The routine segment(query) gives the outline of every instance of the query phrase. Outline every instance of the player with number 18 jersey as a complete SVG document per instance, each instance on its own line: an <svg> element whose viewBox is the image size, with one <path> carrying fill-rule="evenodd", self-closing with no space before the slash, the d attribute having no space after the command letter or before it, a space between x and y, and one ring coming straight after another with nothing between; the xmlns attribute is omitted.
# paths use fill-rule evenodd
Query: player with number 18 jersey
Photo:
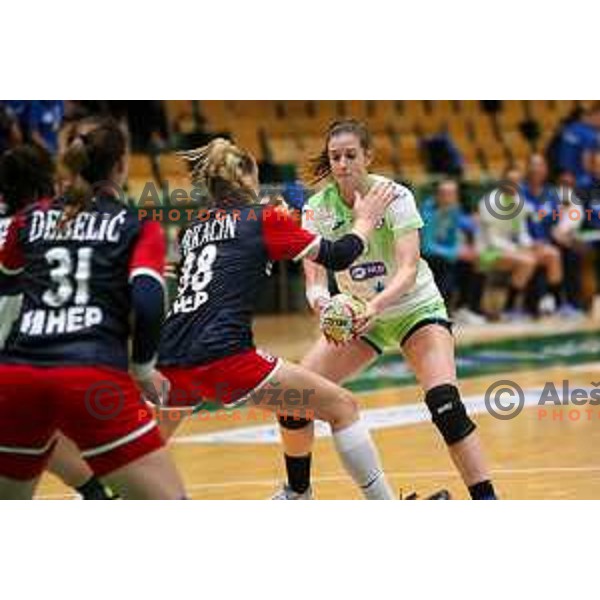
<svg viewBox="0 0 600 600"><path fill-rule="evenodd" d="M194 221L183 231L180 242L181 260L178 292L162 330L159 351L159 367L178 394L171 394L171 408L197 405L205 397L218 400L229 408L244 402L249 394L269 381L278 368L279 360L255 349L252 331L252 321L259 297L267 282L274 261L285 259L299 260L312 248L320 243L320 237L302 229L282 210L256 204L229 209L216 209L208 212L208 218Z"/></svg>

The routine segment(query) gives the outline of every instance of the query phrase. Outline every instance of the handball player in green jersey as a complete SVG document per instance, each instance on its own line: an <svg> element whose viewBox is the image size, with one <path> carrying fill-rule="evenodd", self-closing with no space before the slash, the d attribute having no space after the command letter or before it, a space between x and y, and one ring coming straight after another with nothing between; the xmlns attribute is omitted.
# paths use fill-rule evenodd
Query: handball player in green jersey
<svg viewBox="0 0 600 600"><path fill-rule="evenodd" d="M396 197L387 210L382 222L370 235L364 252L348 269L333 274L335 285L331 286L326 268L304 261L307 298L312 309L318 314L336 292L351 295L366 303L366 313L357 325L355 338L343 345L334 345L322 335L302 361L303 366L339 384L363 370L382 353L400 348L423 390L432 420L448 446L449 453L473 499L495 499L495 493L484 458L475 424L466 413L457 385L453 337L445 305L427 264L420 256L419 230L423 224L411 190L396 183ZM352 229L354 199L385 178L368 172L373 152L370 133L361 122L350 119L333 123L328 130L323 150L310 164L313 183L326 183L324 187L307 201L303 214L303 227L329 240L336 240ZM310 480L311 450L314 438L314 422L282 419L280 421L288 480L273 499L310 499L312 495Z"/></svg>

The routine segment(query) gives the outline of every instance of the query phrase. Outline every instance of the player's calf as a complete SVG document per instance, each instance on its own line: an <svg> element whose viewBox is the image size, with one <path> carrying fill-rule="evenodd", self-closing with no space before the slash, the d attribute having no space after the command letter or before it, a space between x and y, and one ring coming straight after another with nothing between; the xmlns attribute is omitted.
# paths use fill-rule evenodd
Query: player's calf
<svg viewBox="0 0 600 600"><path fill-rule="evenodd" d="M481 451L475 432L476 426L467 413L458 388L453 384L443 384L430 389L426 394L425 401L432 415L432 420L447 444L454 460L461 470L461 474L468 484L469 492L472 498L477 500L496 499L495 491L485 468Z"/></svg>

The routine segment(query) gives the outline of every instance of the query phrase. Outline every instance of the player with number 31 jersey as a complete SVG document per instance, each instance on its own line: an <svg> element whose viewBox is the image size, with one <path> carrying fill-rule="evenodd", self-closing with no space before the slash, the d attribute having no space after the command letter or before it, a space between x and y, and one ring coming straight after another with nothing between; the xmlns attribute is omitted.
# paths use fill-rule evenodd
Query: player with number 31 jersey
<svg viewBox="0 0 600 600"><path fill-rule="evenodd" d="M150 378L160 379L153 369L163 311L163 269L166 249L160 224L140 221L136 212L123 204L114 192L127 176L127 138L117 123L107 121L85 136L79 136L65 152L64 161L77 176L67 197L35 201L13 219L0 255L0 281L15 277L24 296L21 311L10 332L0 362L0 498L31 497L60 431L74 441L97 476L103 478L124 498L181 498L185 493L180 479L166 452L155 421L141 411L140 395L131 376L142 390Z"/></svg>

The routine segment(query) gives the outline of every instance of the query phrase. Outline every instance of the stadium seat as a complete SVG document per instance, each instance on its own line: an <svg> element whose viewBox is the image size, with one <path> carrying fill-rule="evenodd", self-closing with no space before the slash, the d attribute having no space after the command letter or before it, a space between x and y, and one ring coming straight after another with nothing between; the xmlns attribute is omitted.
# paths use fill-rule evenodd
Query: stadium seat
<svg viewBox="0 0 600 600"><path fill-rule="evenodd" d="M270 150L272 161L279 164L295 164L300 162L302 158L301 151L298 141L293 137L285 136L287 137L272 137L268 138L268 146Z"/></svg>
<svg viewBox="0 0 600 600"><path fill-rule="evenodd" d="M150 159L147 154L139 154L135 153L130 155L129 160L129 176L133 179L137 179L152 178L152 171Z"/></svg>

